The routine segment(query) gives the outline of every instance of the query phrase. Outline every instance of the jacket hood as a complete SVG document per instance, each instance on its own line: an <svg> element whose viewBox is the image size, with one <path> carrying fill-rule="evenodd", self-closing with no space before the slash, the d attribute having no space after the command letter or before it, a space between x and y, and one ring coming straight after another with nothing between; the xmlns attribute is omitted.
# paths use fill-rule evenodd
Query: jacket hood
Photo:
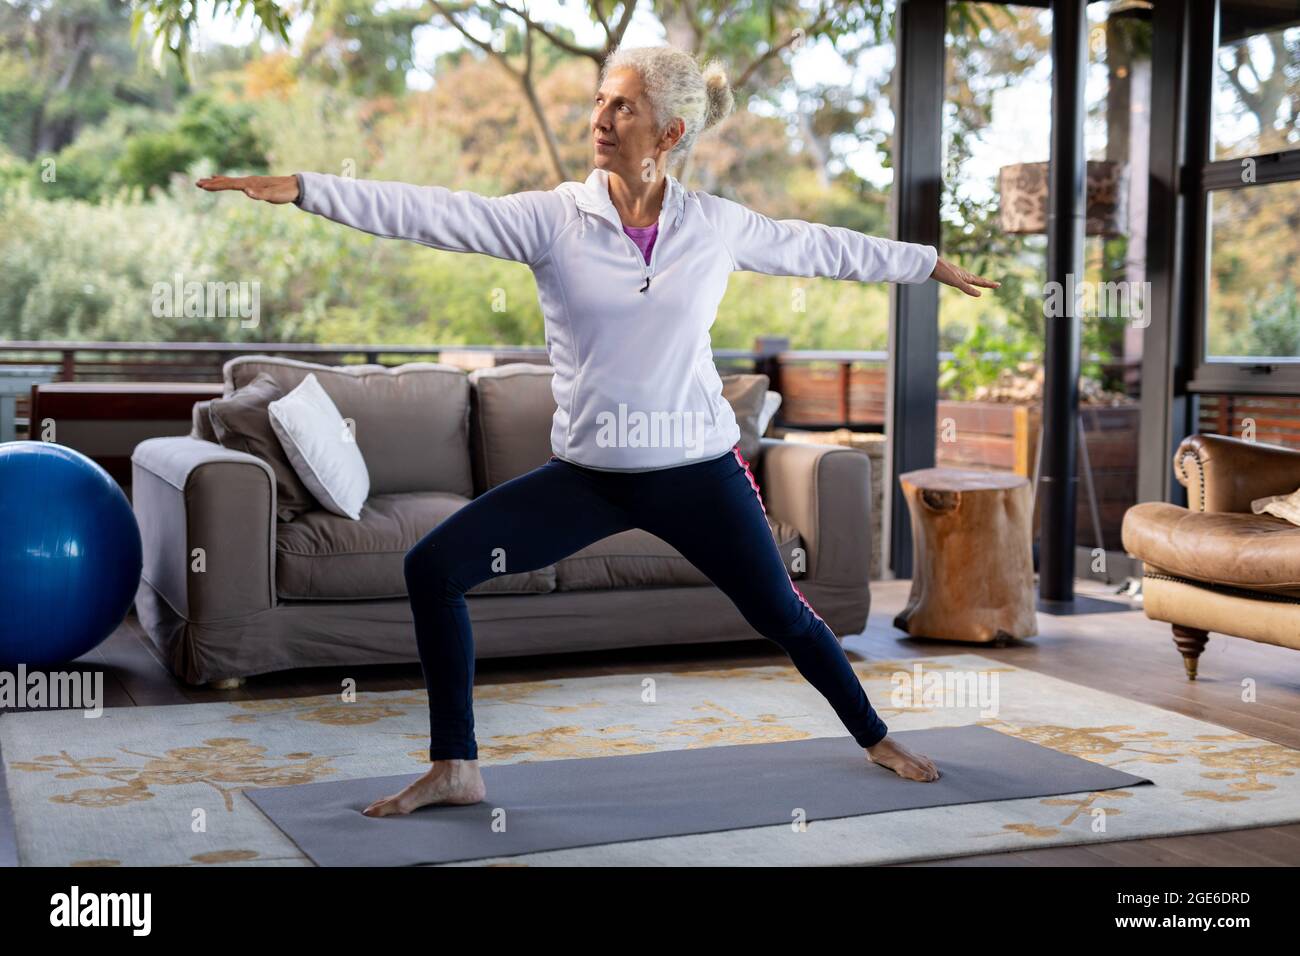
<svg viewBox="0 0 1300 956"><path fill-rule="evenodd" d="M567 181L557 186L556 190L573 197L582 216L582 234L585 235L587 213L605 219L618 228L622 228L621 219L609 195L609 171L594 167L585 182ZM671 174L665 173L667 183L663 204L662 219L676 227L679 223L684 210L685 189Z"/></svg>

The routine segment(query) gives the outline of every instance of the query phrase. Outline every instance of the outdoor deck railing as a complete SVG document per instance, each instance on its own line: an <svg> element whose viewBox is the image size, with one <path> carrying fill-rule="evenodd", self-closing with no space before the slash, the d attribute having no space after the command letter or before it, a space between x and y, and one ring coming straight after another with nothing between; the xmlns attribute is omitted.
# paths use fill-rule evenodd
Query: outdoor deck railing
<svg viewBox="0 0 1300 956"><path fill-rule="evenodd" d="M463 345L457 344L404 345L365 343L340 344L233 342L102 342L31 340L0 342L0 376L12 376L32 369L45 381L124 382L137 381L220 382L225 361L240 354L271 354L325 364L374 364L393 365L414 361L435 361L454 352L459 363L468 354L481 353L483 364L494 365L517 361L544 364L550 360L544 346ZM783 337L759 337L754 350L714 349L714 357L721 371L767 373L771 387L785 398L776 420L778 426L817 429L849 428L880 431L885 424L887 352L877 350L793 350ZM1135 362L1122 368L1124 381L1135 381ZM936 354L936 370L940 361L952 358L952 352ZM19 416L26 410L20 399Z"/></svg>
<svg viewBox="0 0 1300 956"><path fill-rule="evenodd" d="M391 366L416 361L443 361L465 368L520 362L549 363L547 348L540 346L345 343L341 344L234 342L101 342L40 340L0 342L0 400L16 437L26 437L33 382L136 383L221 383L224 363L242 354L270 354L323 364L379 364ZM783 399L773 427L807 431L842 429L883 433L886 421L888 353L877 350L794 350L783 336L758 337L753 349L714 349L719 372L762 372ZM1032 473L1038 422L1037 408L1010 404L940 400L936 408L941 426L960 425L961 442L936 437L936 460L940 465ZM1118 547L1119 521L1136 488L1138 405L1090 412L1085 421L1096 490L1087 504L1081 500L1081 525L1093 540L1098 519L1106 546ZM1203 424L1232 429L1243 415L1257 415L1261 441L1267 441L1290 420L1298 429L1285 437L1295 441L1300 429L1300 399L1289 409L1276 401L1266 409L1241 401L1203 401ZM1116 367L1115 379L1126 383L1131 396L1137 393L1139 363ZM935 368L951 357L951 353L937 353Z"/></svg>
<svg viewBox="0 0 1300 956"><path fill-rule="evenodd" d="M399 364L415 361L445 361L465 368L518 362L547 363L550 359L544 346L432 344L423 345L220 342L87 342L42 340L0 342L0 420L2 439L26 436L32 382L128 383L133 382L220 383L224 362L240 354L271 354L324 364ZM779 429L885 431L888 354L871 350L793 350L785 337L757 338L754 349L714 349L720 372L762 372L784 399L774 424ZM1093 475L1089 502L1080 499L1080 527L1092 542L1099 531L1107 547L1118 547L1120 519L1132 501L1136 482L1138 405L1123 407L1092 406L1084 420ZM955 443L936 438L936 461L942 465L1032 473L1039 414L1033 406L940 400L936 409L942 424L959 424L963 441ZM1258 441L1300 447L1300 398L1204 395L1200 402L1200 430L1242 436L1248 428ZM1137 394L1140 363L1112 367L1132 397ZM940 364L951 353L936 354L936 375Z"/></svg>

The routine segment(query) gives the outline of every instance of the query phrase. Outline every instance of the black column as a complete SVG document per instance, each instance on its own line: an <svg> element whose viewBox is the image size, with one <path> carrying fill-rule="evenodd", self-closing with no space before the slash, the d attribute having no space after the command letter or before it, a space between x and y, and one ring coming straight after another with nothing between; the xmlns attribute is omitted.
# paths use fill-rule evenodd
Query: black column
<svg viewBox="0 0 1300 956"><path fill-rule="evenodd" d="M1186 386L1196 364L1197 324L1202 314L1204 217L1200 202L1201 168L1209 157L1210 111L1201 105L1211 101L1215 63L1217 13L1215 0L1165 0L1153 9L1149 225L1148 229L1148 277L1152 284L1150 323L1144 333L1137 501L1167 501L1186 506L1186 491L1174 478L1171 460L1181 439L1197 430L1196 401Z"/></svg>
<svg viewBox="0 0 1300 956"><path fill-rule="evenodd" d="M942 174L941 120L944 91L945 0L903 0L898 9L895 117L893 206L895 239L939 247ZM913 556L910 517L897 477L907 471L935 466L938 359L938 283L932 282L891 286L888 437L889 463L884 501L889 513L890 538L888 564L897 577L911 577Z"/></svg>
<svg viewBox="0 0 1300 956"><path fill-rule="evenodd" d="M1080 355L1080 320L1075 289L1083 280L1086 169L1083 145L1084 94L1087 47L1086 3L1082 0L1052 0L1052 111L1048 226L1047 283L1056 290L1063 315L1045 314L1045 329L1042 460L1039 492L1042 496L1039 596L1045 601L1072 602L1075 559L1077 396Z"/></svg>

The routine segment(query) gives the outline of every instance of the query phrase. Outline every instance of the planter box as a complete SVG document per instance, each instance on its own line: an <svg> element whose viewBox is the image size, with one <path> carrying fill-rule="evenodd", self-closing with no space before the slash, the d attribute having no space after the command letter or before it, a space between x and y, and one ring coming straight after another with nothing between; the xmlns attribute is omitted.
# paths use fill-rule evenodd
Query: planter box
<svg viewBox="0 0 1300 956"><path fill-rule="evenodd" d="M1007 471L1033 479L1041 419L1039 407L1004 403L939 401L937 407L936 463L941 466ZM1104 549L1122 552L1120 533L1124 512L1136 502L1139 406L1135 404L1117 406L1080 406L1087 452L1096 492ZM1076 503L1076 539L1079 546L1095 547L1095 538L1081 449L1078 458L1078 481ZM1036 529L1039 518L1037 507L1034 518Z"/></svg>
<svg viewBox="0 0 1300 956"><path fill-rule="evenodd" d="M936 465L1010 472L1033 479L1041 417L1037 406L1016 406L1007 403L942 401L937 403ZM1123 551L1120 534L1124 513L1136 502L1139 405L1118 406L1084 406L1080 408L1097 497L1103 544L1107 551ZM805 432L789 428L773 429L773 437L859 448L872 458L871 529L873 548L871 579L878 580L882 571L881 518L885 504L884 448L887 438L883 434L856 432L846 428L821 432ZM1076 509L1076 541L1083 548L1096 547L1092 518L1080 454ZM953 441L943 441L946 423ZM804 386L818 378L803 376ZM1037 507L1034 519L1036 532L1039 518Z"/></svg>
<svg viewBox="0 0 1300 956"><path fill-rule="evenodd" d="M1005 471L1032 478L1034 454L1037 446L1040 417L1038 407L986 402L939 401L936 406L937 437L936 446L936 464L940 466Z"/></svg>
<svg viewBox="0 0 1300 956"><path fill-rule="evenodd" d="M855 365L851 363L827 363L782 363L780 371L780 391L782 395L781 421L790 427L844 424L848 422L855 426L884 425L886 394L886 368L882 365Z"/></svg>

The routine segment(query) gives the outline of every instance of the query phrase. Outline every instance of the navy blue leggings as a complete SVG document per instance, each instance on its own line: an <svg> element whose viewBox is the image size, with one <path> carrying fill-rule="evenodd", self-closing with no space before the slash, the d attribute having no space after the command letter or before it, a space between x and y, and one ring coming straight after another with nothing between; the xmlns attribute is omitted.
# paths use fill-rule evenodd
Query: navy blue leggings
<svg viewBox="0 0 1300 956"><path fill-rule="evenodd" d="M642 528L673 546L728 596L757 633L782 646L800 673L825 697L856 741L867 748L885 737L888 728L872 707L836 636L795 586L773 539L756 482L738 447L721 457L649 472L612 472L590 469L552 457L546 464L491 489L440 523L407 553L404 566L430 709L430 759L477 759L473 711L474 648L465 591L499 573L525 572L548 566L601 539L630 528ZM505 571L494 571L494 559L505 555Z"/></svg>

